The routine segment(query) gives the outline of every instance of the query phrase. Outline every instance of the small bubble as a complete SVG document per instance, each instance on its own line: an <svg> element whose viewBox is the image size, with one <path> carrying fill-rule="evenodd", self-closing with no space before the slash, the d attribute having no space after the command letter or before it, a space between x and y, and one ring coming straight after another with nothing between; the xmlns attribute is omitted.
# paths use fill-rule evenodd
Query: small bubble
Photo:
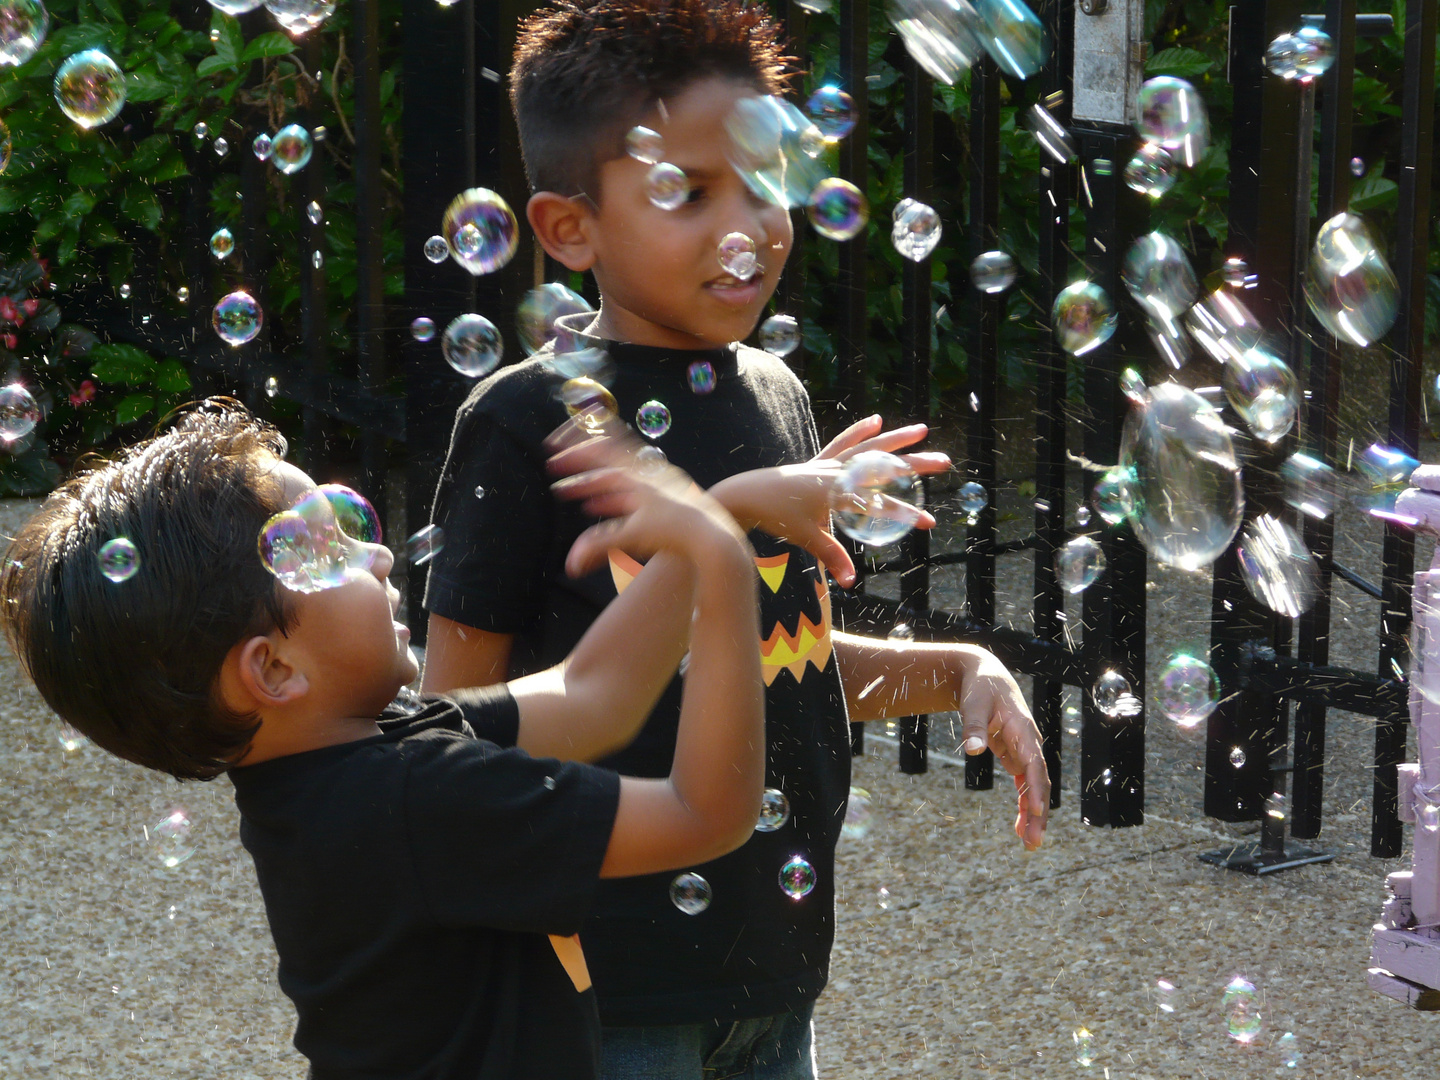
<svg viewBox="0 0 1440 1080"><path fill-rule="evenodd" d="M68 754L76 751L82 747L87 740L79 731L62 719L58 724L57 731L57 738L64 752Z"/></svg>
<svg viewBox="0 0 1440 1080"><path fill-rule="evenodd" d="M132 291L131 286L127 283L123 283L119 288L119 294L122 299L126 299L130 298Z"/></svg>
<svg viewBox="0 0 1440 1080"><path fill-rule="evenodd" d="M849 790L842 829L842 835L852 839L862 839L873 829L877 819L870 793L864 789L852 786Z"/></svg>
<svg viewBox="0 0 1440 1080"><path fill-rule="evenodd" d="M30 434L39 422L41 417L40 409L35 397L19 382L0 387L0 445L9 445Z"/></svg>
<svg viewBox="0 0 1440 1080"><path fill-rule="evenodd" d="M667 407L657 400L650 400L641 405L636 413L636 427L645 436L652 439L659 438L668 432L671 426L671 414Z"/></svg>
<svg viewBox="0 0 1440 1080"><path fill-rule="evenodd" d="M1143 705L1135 695L1130 681L1120 672L1112 668L1100 673L1092 689L1092 697L1096 706L1103 715L1111 719L1127 719L1140 715Z"/></svg>
<svg viewBox="0 0 1440 1080"><path fill-rule="evenodd" d="M140 562L138 552L133 542L123 536L109 540L100 547L98 554L99 565L103 575L113 583L122 583L133 577L138 570Z"/></svg>
<svg viewBox="0 0 1440 1080"><path fill-rule="evenodd" d="M323 253L317 249L312 252L311 262L314 269L318 270L324 267L324 258Z"/></svg>
<svg viewBox="0 0 1440 1080"><path fill-rule="evenodd" d="M180 286L176 291L176 298L181 303L187 303L190 297L190 290L185 286Z"/></svg>
<svg viewBox="0 0 1440 1080"><path fill-rule="evenodd" d="M1357 156L1352 158L1349 164L1350 170L1353 176L1358 178L1364 176L1366 171L1366 166L1364 161L1361 157Z"/></svg>
<svg viewBox="0 0 1440 1080"><path fill-rule="evenodd" d="M433 339L435 335L435 324L433 320L427 317L421 316L413 320L410 327L412 336L416 341L427 342Z"/></svg>
<svg viewBox="0 0 1440 1080"><path fill-rule="evenodd" d="M218 137L212 145L215 155L220 158L227 156L230 148L228 140L223 137Z"/></svg>
<svg viewBox="0 0 1440 1080"><path fill-rule="evenodd" d="M215 258L222 261L226 259L233 253L235 245L233 235L228 228L221 228L211 235L210 250Z"/></svg>
<svg viewBox="0 0 1440 1080"><path fill-rule="evenodd" d="M1075 1060L1078 1065L1089 1068L1094 1062L1094 1037L1088 1029L1082 1027L1074 1029L1072 1036L1075 1048Z"/></svg>
<svg viewBox="0 0 1440 1080"><path fill-rule="evenodd" d="M474 494L477 499L483 499L486 495L486 490L483 485L478 485L474 490Z"/></svg>
<svg viewBox="0 0 1440 1080"><path fill-rule="evenodd" d="M127 86L125 72L102 50L91 48L72 55L61 64L54 78L54 96L61 109L70 120L83 129L91 129L108 123L119 114L126 100Z"/></svg>
<svg viewBox="0 0 1440 1080"><path fill-rule="evenodd" d="M766 833L775 832L789 822L791 814L789 800L783 792L774 788L766 788L763 793L760 813L754 831Z"/></svg>
<svg viewBox="0 0 1440 1080"><path fill-rule="evenodd" d="M794 351L802 341L798 322L792 315L778 314L766 319L761 325L759 332L759 342L762 349L774 355L782 357Z"/></svg>
<svg viewBox="0 0 1440 1080"><path fill-rule="evenodd" d="M657 164L663 159L665 151L663 138L659 133L647 127L636 125L627 132L625 140L627 154L636 160L653 166Z"/></svg>
<svg viewBox="0 0 1440 1080"><path fill-rule="evenodd" d="M440 527L432 524L423 528L410 537L406 543L406 554L411 565L422 565L430 561L444 549L444 533Z"/></svg>
<svg viewBox="0 0 1440 1080"><path fill-rule="evenodd" d="M690 192L690 182L684 171L678 167L668 162L659 162L652 166L646 176L646 190L649 201L660 210L671 211L678 209L687 202Z"/></svg>
<svg viewBox="0 0 1440 1080"><path fill-rule="evenodd" d="M996 250L983 253L975 258L970 267L971 280L975 287L988 294L997 294L1006 290L1015 282L1017 270L1013 259L1008 253Z"/></svg>
<svg viewBox="0 0 1440 1080"><path fill-rule="evenodd" d="M263 326L263 312L259 304L248 292L238 290L225 296L216 304L212 314L212 325L223 341L232 346L239 346L254 339L260 332Z"/></svg>
<svg viewBox="0 0 1440 1080"><path fill-rule="evenodd" d="M174 869L194 855L196 849L193 840L193 822L184 807L176 806L171 808L159 822L148 829L149 842L152 850L163 866L169 869Z"/></svg>
<svg viewBox="0 0 1440 1080"><path fill-rule="evenodd" d="M1222 1008L1226 1014L1229 1038L1245 1045L1253 1042L1260 1033L1263 1024L1255 984L1237 975L1226 987L1222 999Z"/></svg>
<svg viewBox="0 0 1440 1080"><path fill-rule="evenodd" d="M1232 748L1228 756L1228 759L1232 766L1238 769L1244 766L1247 759L1243 748L1237 746Z"/></svg>
<svg viewBox="0 0 1440 1080"><path fill-rule="evenodd" d="M443 263L449 254L449 247L444 237L439 235L433 235L425 241L423 249L425 257L431 262L436 264Z"/></svg>
<svg viewBox="0 0 1440 1080"><path fill-rule="evenodd" d="M194 137L198 139L204 139L208 134L208 126L203 120L195 124L192 130Z"/></svg>
<svg viewBox="0 0 1440 1080"><path fill-rule="evenodd" d="M497 328L487 319L477 313L466 313L456 317L446 328L442 336L442 353L452 368L471 378L477 378L487 374L498 365L503 353L503 341Z"/></svg>
<svg viewBox="0 0 1440 1080"><path fill-rule="evenodd" d="M299 124L290 124L280 129L271 141L269 159L282 173L289 175L303 169L310 161L313 154L313 146L311 134Z"/></svg>
<svg viewBox="0 0 1440 1080"><path fill-rule="evenodd" d="M918 507L923 504L923 489L915 472L903 458L881 451L864 451L851 457L835 480L829 501L838 527L847 537L870 546L881 546L894 542L912 530L918 518Z"/></svg>
<svg viewBox="0 0 1440 1080"><path fill-rule="evenodd" d="M718 246L717 253L720 265L728 274L741 281L748 281L757 271L756 247L754 241L747 235L737 232L733 232L723 237Z"/></svg>
<svg viewBox="0 0 1440 1080"><path fill-rule="evenodd" d="M681 912L688 915L697 915L705 911L710 905L713 895L709 882L701 875L691 872L679 874L669 885L669 894L672 904Z"/></svg>
<svg viewBox="0 0 1440 1080"><path fill-rule="evenodd" d="M280 388L278 378L271 376L265 380L264 389L267 398L274 398L279 392Z"/></svg>
<svg viewBox="0 0 1440 1080"><path fill-rule="evenodd" d="M270 158L273 150L273 144L269 135L263 132L256 136L252 143L252 150L258 160L265 161Z"/></svg>
<svg viewBox="0 0 1440 1080"><path fill-rule="evenodd" d="M311 201L306 208L306 215L311 224L319 225L323 219L323 210L318 201Z"/></svg>
<svg viewBox="0 0 1440 1080"><path fill-rule="evenodd" d="M699 395L708 395L715 389L716 381L716 375L713 364L708 361L696 361L687 366L687 380L692 393Z"/></svg>
<svg viewBox="0 0 1440 1080"><path fill-rule="evenodd" d="M806 859L799 855L793 855L782 867L779 873L779 881L782 889L792 900L799 900L806 896L815 888L817 877L814 868Z"/></svg>

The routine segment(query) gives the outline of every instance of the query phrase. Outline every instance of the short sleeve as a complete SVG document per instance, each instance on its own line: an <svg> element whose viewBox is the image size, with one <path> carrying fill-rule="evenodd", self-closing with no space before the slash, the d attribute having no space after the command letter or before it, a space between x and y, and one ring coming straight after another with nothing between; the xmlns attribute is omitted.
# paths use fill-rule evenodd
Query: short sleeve
<svg viewBox="0 0 1440 1080"><path fill-rule="evenodd" d="M447 927L482 926L503 930L568 936L577 933L590 910L618 805L620 777L616 773L590 765L532 758L519 749L503 749L484 740L451 738L417 739L407 749L405 808L407 834L419 888L434 920Z"/></svg>
<svg viewBox="0 0 1440 1080"><path fill-rule="evenodd" d="M505 682L485 687L458 689L444 695L459 707L463 717L477 737L503 747L515 747L518 741L519 712L517 704Z"/></svg>
<svg viewBox="0 0 1440 1080"><path fill-rule="evenodd" d="M458 417L436 495L432 521L444 532L444 545L430 564L424 605L429 612L462 624L495 633L514 633L533 628L539 620L546 591L547 570L555 524L553 500L542 463L486 413L467 404Z"/></svg>

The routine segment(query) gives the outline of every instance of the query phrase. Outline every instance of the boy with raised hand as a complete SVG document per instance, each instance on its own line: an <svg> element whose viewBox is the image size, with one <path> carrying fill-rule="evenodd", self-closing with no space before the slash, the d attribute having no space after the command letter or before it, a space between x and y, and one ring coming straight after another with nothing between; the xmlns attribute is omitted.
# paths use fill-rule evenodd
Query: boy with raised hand
<svg viewBox="0 0 1440 1080"><path fill-rule="evenodd" d="M232 777L243 843L253 857L279 959L279 984L298 1009L295 1042L317 1078L583 1079L597 1074L598 1020L578 932L600 879L675 870L720 856L746 840L760 805L764 738L753 554L735 521L676 468L637 465L622 441L561 434L557 466L560 493L613 518L580 533L567 553L569 570L585 574L616 548L648 562L622 597L599 617L562 665L502 686L427 700L416 713L386 707L418 672L406 628L392 619L400 596L387 581L393 557L379 542L372 508L348 488L321 487L284 459L284 439L233 402L206 401L167 431L64 484L17 534L0 573L0 610L8 640L41 693L58 714L110 753L186 780ZM690 660L671 768L639 780L585 763L630 741L688 647ZM824 517L823 485L814 477L771 474L746 490L761 503L779 503L791 519L774 527L804 540ZM109 543L129 542L139 568L119 582L104 574Z"/></svg>
<svg viewBox="0 0 1440 1080"><path fill-rule="evenodd" d="M758 198L729 164L726 119L742 98L781 92L787 61L766 5L735 0L561 0L524 20L518 34L510 89L531 188L526 216L547 253L571 270L593 272L602 304L588 335L604 340L617 410L747 526L754 525L729 478L747 471L843 457L865 448L900 450L924 437L923 425L882 434L878 416L858 423L821 453L806 391L780 359L744 345L775 288L792 240L790 213ZM850 773L849 721L960 708L969 753L990 746L1017 779L1017 832L1032 849L1041 842L1050 796L1038 733L1013 678L991 654L971 646L881 641L832 632L825 571L805 552L770 536L751 533L760 578L760 648L767 709L767 781L772 809L740 851L692 869L708 881L713 899L703 910L671 904L668 874L603 883L585 937L605 1028L602 1069L606 1078L812 1077L810 1014L827 977L835 895L833 854L845 813ZM615 553L607 570L575 581L563 573L564 552L586 523L574 506L557 506L546 491L544 437L564 415L553 356L544 350L530 361L502 370L477 386L458 413L433 512L448 542L429 569L426 688L436 690L495 681L558 661L639 568ZM607 763L638 775L662 775L673 747L681 680L667 690L637 740ZM649 198L648 163L626 154L626 134L639 125L659 134L663 160L684 171L689 191L683 204L668 211ZM737 231L752 239L759 264L744 281L719 263L720 240ZM948 467L942 455L912 455L921 472ZM850 580L837 554L830 568L843 584Z"/></svg>

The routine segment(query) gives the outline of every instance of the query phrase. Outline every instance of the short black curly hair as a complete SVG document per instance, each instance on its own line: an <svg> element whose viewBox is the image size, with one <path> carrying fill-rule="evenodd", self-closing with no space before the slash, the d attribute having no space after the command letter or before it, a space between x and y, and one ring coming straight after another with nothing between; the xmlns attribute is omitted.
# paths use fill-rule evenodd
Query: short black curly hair
<svg viewBox="0 0 1440 1080"><path fill-rule="evenodd" d="M783 93L794 59L784 54L781 30L762 0L560 0L533 13L519 24L510 81L523 158L532 191L550 191L569 196L584 194L599 204L599 166L623 154L624 135L654 103L676 96L701 78L732 78L752 84L761 94Z"/></svg>
<svg viewBox="0 0 1440 1080"><path fill-rule="evenodd" d="M271 467L287 450L283 436L230 399L211 399L183 410L169 429L107 461L97 461L57 489L10 543L0 574L0 623L23 667L53 710L99 746L129 761L185 779L210 779L234 765L258 729L258 717L235 713L218 697L218 674L230 649L245 638L294 625L281 588L259 559L256 540L267 518L285 508L283 485ZM100 550L108 541L124 537L136 547L139 570L118 584L101 573Z"/></svg>

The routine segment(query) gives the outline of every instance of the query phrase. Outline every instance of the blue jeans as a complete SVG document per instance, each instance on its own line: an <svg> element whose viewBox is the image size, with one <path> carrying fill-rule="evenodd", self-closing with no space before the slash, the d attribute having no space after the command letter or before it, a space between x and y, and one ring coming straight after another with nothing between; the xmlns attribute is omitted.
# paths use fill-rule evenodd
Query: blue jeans
<svg viewBox="0 0 1440 1080"><path fill-rule="evenodd" d="M712 1021L688 1025L641 1027L607 1027L602 1030L601 1080L816 1080L813 1050L812 1002L795 1011L770 1017L730 1022Z"/></svg>

